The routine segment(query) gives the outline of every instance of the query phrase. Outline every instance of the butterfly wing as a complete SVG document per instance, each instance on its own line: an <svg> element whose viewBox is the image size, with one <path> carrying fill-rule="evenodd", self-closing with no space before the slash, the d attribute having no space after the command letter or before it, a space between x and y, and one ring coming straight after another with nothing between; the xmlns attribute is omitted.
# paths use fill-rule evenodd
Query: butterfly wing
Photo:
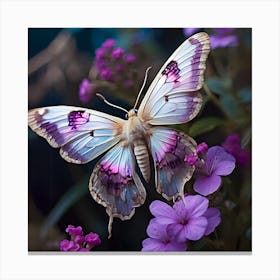
<svg viewBox="0 0 280 280"><path fill-rule="evenodd" d="M46 139L53 148L61 147L60 152L61 155L66 161L80 164L89 162L119 142L121 137L122 130L125 120L96 111L78 107L66 106L54 106L29 110L28 121L30 127L39 135Z"/></svg>
<svg viewBox="0 0 280 280"><path fill-rule="evenodd" d="M194 35L185 41L170 57L163 66L150 86L138 110L138 116L144 121L150 124L155 125L177 124L187 122L196 116L201 108L202 98L198 91L202 87L203 81L203 76L206 66L206 62L210 49L209 36L205 33L201 32Z"/></svg>
<svg viewBox="0 0 280 280"><path fill-rule="evenodd" d="M194 171L194 166L191 166L184 161L186 155L196 154L196 142L190 137L182 133L172 129L163 127L155 127L150 130L150 138L149 140L151 153L154 160L156 176L155 177L157 191L162 194L167 200L174 199L178 196L183 197L184 185L191 177Z"/></svg>
<svg viewBox="0 0 280 280"><path fill-rule="evenodd" d="M89 189L94 200L105 207L106 207L106 211L110 218L108 228L110 238L111 234L113 218L117 217L122 220L126 220L131 218L135 212L134 208L143 204L146 197L146 192L140 179L135 170L135 160L130 147L124 145L124 142L119 142L114 148L107 152L97 164L92 173L89 184Z"/></svg>

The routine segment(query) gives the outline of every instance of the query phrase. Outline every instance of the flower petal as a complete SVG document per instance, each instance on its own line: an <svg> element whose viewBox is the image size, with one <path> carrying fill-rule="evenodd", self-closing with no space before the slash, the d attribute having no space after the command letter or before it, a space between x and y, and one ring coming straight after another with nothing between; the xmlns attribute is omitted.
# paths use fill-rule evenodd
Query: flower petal
<svg viewBox="0 0 280 280"><path fill-rule="evenodd" d="M209 207L205 213L204 212L204 217L206 217L208 221L208 224L205 233L205 235L208 235L214 231L216 227L220 224L221 220L220 213L219 209L212 207L210 209Z"/></svg>
<svg viewBox="0 0 280 280"><path fill-rule="evenodd" d="M215 49L221 47L234 47L238 45L238 37L235 35L222 36L218 35L211 35L210 37L210 41L211 49Z"/></svg>
<svg viewBox="0 0 280 280"><path fill-rule="evenodd" d="M157 239L163 240L165 239L167 235L166 230L166 225L158 223L157 220L157 218L153 218L155 219L150 220L149 224L147 228L147 233L149 237Z"/></svg>
<svg viewBox="0 0 280 280"><path fill-rule="evenodd" d="M199 240L205 233L207 227L208 221L207 223L207 218L203 217L197 217L189 220L187 225L184 226L184 234L186 239L193 240ZM179 239L180 241L180 238Z"/></svg>
<svg viewBox="0 0 280 280"><path fill-rule="evenodd" d="M164 251L165 247L165 246L160 240L152 238L148 238L142 241L142 251L147 252L151 252Z"/></svg>
<svg viewBox="0 0 280 280"><path fill-rule="evenodd" d="M164 223L166 224L175 223L173 222L177 220L177 218L176 214L173 208L167 204L158 200L156 200L152 202L149 208L151 212L158 220L156 220L160 223Z"/></svg>
<svg viewBox="0 0 280 280"><path fill-rule="evenodd" d="M184 225L183 225L179 223L177 224L172 224L168 225L166 229L167 235L169 239L169 240L173 240L180 243L181 242L185 242L186 240L185 236L184 235L183 228L184 230Z"/></svg>
<svg viewBox="0 0 280 280"><path fill-rule="evenodd" d="M168 243L167 243L165 247L165 251L169 251L173 252L180 251L185 251L187 250L187 246L186 242L179 243L177 242L172 241Z"/></svg>
<svg viewBox="0 0 280 280"><path fill-rule="evenodd" d="M174 251L186 251L187 247L186 243L185 242L183 243L172 242L166 241L168 242L163 242L159 240L151 238L146 238L148 239L143 240L142 245L143 248L142 249L143 252L153 252Z"/></svg>
<svg viewBox="0 0 280 280"><path fill-rule="evenodd" d="M209 200L206 198L202 196L198 195L189 195L185 197L185 201L186 205L185 208L187 209L189 218L194 217L199 217L203 215L207 209L208 208Z"/></svg>
<svg viewBox="0 0 280 280"><path fill-rule="evenodd" d="M212 176L202 176L197 178L194 184L194 190L200 194L206 196L213 193L219 188L221 184L221 177L215 174L210 175Z"/></svg>
<svg viewBox="0 0 280 280"><path fill-rule="evenodd" d="M222 161L218 163L217 163L215 167L215 174L219 175L223 175L223 176L231 174L235 167L235 161Z"/></svg>

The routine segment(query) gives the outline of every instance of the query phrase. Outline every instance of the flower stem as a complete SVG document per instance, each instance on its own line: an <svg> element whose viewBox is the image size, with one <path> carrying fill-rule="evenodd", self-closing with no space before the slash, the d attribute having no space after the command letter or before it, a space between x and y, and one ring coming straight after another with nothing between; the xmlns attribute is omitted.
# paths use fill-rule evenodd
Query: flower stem
<svg viewBox="0 0 280 280"><path fill-rule="evenodd" d="M233 119L230 116L224 109L221 104L219 100L210 90L207 84L205 82L203 86L205 92L210 100L217 106L225 117L230 123L234 123Z"/></svg>

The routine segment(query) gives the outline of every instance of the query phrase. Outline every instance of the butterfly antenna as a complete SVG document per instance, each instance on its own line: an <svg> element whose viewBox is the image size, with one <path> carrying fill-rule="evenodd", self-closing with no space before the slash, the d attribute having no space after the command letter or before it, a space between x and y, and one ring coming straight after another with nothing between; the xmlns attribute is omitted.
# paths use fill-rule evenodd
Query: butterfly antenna
<svg viewBox="0 0 280 280"><path fill-rule="evenodd" d="M127 113L129 112L125 109L121 107L111 103L108 101L106 99L102 94L98 93L95 94L102 99L103 99L104 102L110 106L114 107L115 108L119 109Z"/></svg>
<svg viewBox="0 0 280 280"><path fill-rule="evenodd" d="M153 67L149 67L146 69L145 76L145 77L141 88L139 93L138 94L135 104L133 108L134 110L136 107L138 102L141 95L143 89L144 89L147 79L149 70Z"/></svg>

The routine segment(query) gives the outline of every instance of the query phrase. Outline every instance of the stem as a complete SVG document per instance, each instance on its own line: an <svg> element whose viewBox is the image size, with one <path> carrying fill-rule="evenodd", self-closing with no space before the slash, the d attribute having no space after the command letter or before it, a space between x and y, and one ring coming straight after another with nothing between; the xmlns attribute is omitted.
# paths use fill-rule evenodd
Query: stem
<svg viewBox="0 0 280 280"><path fill-rule="evenodd" d="M204 90L211 101L218 107L225 117L230 123L233 123L234 122L232 118L230 116L224 109L221 104L219 100L210 90L206 83L205 82L203 86Z"/></svg>

